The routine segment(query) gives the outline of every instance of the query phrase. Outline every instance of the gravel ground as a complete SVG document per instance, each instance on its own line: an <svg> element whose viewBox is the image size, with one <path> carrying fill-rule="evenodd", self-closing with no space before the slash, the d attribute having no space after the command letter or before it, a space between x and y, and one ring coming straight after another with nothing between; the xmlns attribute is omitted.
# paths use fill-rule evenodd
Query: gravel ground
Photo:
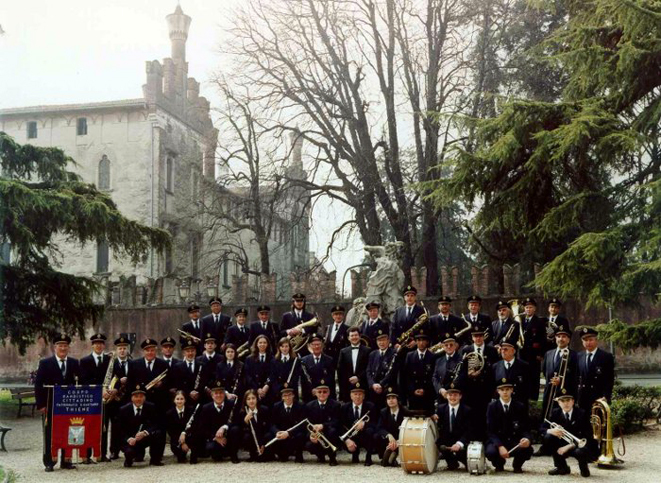
<svg viewBox="0 0 661 483"><path fill-rule="evenodd" d="M204 459L197 465L177 464L167 447L164 467L150 467L145 463L139 463L130 469L123 468L121 459L113 462L93 465L79 465L76 470L56 470L52 473L45 473L41 461L41 424L39 418L9 419L7 412L3 411L2 423L13 428L6 437L7 454L0 452L0 465L15 471L19 482L115 482L126 481L127 476L146 478L151 482L165 482L184 481L188 482L209 482L209 472L222 472L223 478L243 478L247 481L310 481L310 474L331 481L343 479L354 482L372 482L378 479L393 481L411 481L422 476L405 474L400 468L383 468L377 465L367 468L361 465L351 465L345 452L340 454L340 466L332 468L316 462L314 457L307 455L305 464L275 462L263 464L243 462L236 466L225 460L219 464ZM627 438L626 464L623 470L606 470L591 468L593 479L600 481L649 483L661 480L661 430L653 429ZM489 474L488 481L526 482L547 480L551 481L558 480L546 474L553 464L550 457L532 458L524 467L525 474L514 475L508 465L505 473ZM441 460L438 471L430 478L450 477L456 482L477 480L462 470L444 471L445 465ZM572 473L569 478L575 481L581 479L575 460L570 460Z"/></svg>

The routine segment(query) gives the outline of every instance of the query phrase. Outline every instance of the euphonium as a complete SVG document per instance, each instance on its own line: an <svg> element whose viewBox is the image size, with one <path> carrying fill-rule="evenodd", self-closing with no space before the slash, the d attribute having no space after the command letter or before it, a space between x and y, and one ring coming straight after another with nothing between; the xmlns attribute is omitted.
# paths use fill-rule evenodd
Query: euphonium
<svg viewBox="0 0 661 483"><path fill-rule="evenodd" d="M297 352L302 348L307 345L309 340L310 336L302 333L293 337L289 337L292 348ZM318 319L319 318L315 317L309 321L304 322L294 327L293 329L302 329L306 327L310 327L315 325L318 323Z"/></svg>
<svg viewBox="0 0 661 483"><path fill-rule="evenodd" d="M591 410L591 422L593 430L593 436L599 445L601 454L597 460L598 467L616 467L621 465L625 462L615 456L613 445L613 432L610 406L605 398L599 398L593 404ZM624 444L622 438L619 438L623 448ZM619 454L623 456L626 451L625 449Z"/></svg>

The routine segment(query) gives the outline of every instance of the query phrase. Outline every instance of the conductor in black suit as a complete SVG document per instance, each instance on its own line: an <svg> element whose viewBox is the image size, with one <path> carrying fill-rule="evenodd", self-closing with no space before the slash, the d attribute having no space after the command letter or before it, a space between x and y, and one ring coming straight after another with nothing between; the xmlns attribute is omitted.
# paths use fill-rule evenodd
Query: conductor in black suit
<svg viewBox="0 0 661 483"><path fill-rule="evenodd" d="M231 325L231 318L227 315L221 313L222 307L222 299L219 297L213 297L209 302L211 313L202 318L202 324L210 331L214 334L218 344L223 344L227 330Z"/></svg>
<svg viewBox="0 0 661 483"><path fill-rule="evenodd" d="M393 314L392 321L390 328L391 343L394 347L398 347L400 343L399 339L405 332L412 328L417 321L419 317L425 313L423 307L417 304L417 289L409 284L403 291L405 305L397 308ZM416 344L413 339L416 334L411 334L412 338L410 341L400 341L406 344L406 349L413 349ZM429 330L426 334L429 335Z"/></svg>
<svg viewBox="0 0 661 483"><path fill-rule="evenodd" d="M158 422L158 416L154 404L146 401L144 384L136 384L131 395L131 402L121 407L118 418L121 431L121 449L125 456L124 467L131 467L134 461L142 461L147 447L150 451L150 466L163 466L162 459L165 442L165 436Z"/></svg>
<svg viewBox="0 0 661 483"><path fill-rule="evenodd" d="M182 325L181 330L200 340L197 343L197 356L201 355L204 350L203 336L208 332L212 332L211 328L205 325L200 318L200 307L196 304L191 304L187 309L190 320Z"/></svg>
<svg viewBox="0 0 661 483"><path fill-rule="evenodd" d="M447 469L452 470L458 469L460 461L466 467L467 455L467 447L473 438L473 420L471 410L467 405L461 402L462 394L460 387L451 382L446 389L447 402L439 405L433 418L438 428L438 435L437 444L442 457L447 462Z"/></svg>
<svg viewBox="0 0 661 483"><path fill-rule="evenodd" d="M587 411L591 411L592 404L599 398L605 398L610 405L613 388L615 373L614 371L615 363L613 355L598 347L597 331L592 327L583 327L580 331L583 346L586 350L579 354L578 359L579 382L578 391L578 406Z"/></svg>
<svg viewBox="0 0 661 483"><path fill-rule="evenodd" d="M523 405L519 402L512 399L513 385L505 379L498 382L498 389L499 398L491 402L487 409L487 440L485 452L486 456L498 472L503 471L507 459L513 457L513 473L522 473L523 463L531 458L533 451L531 444L532 439L528 414Z"/></svg>
<svg viewBox="0 0 661 483"><path fill-rule="evenodd" d="M339 356L337 371L337 377L340 390L339 401L344 402L349 402L351 388L356 386L356 384L363 388L367 387L367 379L366 374L370 352L369 348L361 344L361 337L358 327L352 327L348 329L348 338L350 345L342 349Z"/></svg>
<svg viewBox="0 0 661 483"><path fill-rule="evenodd" d="M71 340L68 335L63 333L52 336L55 354L50 357L40 360L35 381L35 389L36 407L42 414L42 423L44 439L43 463L47 472L52 472L56 462L52 460L51 449L52 395L53 389L45 386L76 385L79 378L79 364L78 360L68 356ZM70 460L64 458L63 450L60 459L60 469L75 469Z"/></svg>
<svg viewBox="0 0 661 483"><path fill-rule="evenodd" d="M252 347L254 340L260 335L264 335L269 339L270 347L277 347L277 343L280 337L280 330L278 325L270 320L270 314L271 308L267 305L261 305L257 307L258 319L250 324L249 337L249 342Z"/></svg>

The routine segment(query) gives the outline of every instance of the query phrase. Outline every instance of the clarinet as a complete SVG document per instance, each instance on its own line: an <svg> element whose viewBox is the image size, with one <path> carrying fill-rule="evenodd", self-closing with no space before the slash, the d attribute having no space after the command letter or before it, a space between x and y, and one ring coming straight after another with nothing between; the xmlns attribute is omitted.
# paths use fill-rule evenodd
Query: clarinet
<svg viewBox="0 0 661 483"><path fill-rule="evenodd" d="M298 361L298 355L297 357L293 359L292 367L288 376L287 381L286 379L286 384L289 385L295 368Z"/></svg>
<svg viewBox="0 0 661 483"><path fill-rule="evenodd" d="M195 416L197 412L201 405L202 404L198 403L195 408L185 427L184 432L186 435L186 437L193 437L190 433L194 419ZM181 446L181 443L179 443L178 446Z"/></svg>
<svg viewBox="0 0 661 483"><path fill-rule="evenodd" d="M400 348L395 349L390 362L387 370L385 374L381 379L381 381L385 381L389 378L394 367L395 362L397 358L402 347L400 344Z"/></svg>

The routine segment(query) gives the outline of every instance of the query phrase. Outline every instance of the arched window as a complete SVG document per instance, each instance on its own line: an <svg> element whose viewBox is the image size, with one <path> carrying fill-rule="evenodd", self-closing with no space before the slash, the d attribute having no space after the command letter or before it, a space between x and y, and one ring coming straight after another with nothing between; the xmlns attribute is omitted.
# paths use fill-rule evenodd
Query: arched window
<svg viewBox="0 0 661 483"><path fill-rule="evenodd" d="M98 190L110 190L110 162L107 156L104 154L99 162L98 171Z"/></svg>
<svg viewBox="0 0 661 483"><path fill-rule="evenodd" d="M97 273L104 273L108 272L109 266L109 247L107 241L99 241L97 244Z"/></svg>

